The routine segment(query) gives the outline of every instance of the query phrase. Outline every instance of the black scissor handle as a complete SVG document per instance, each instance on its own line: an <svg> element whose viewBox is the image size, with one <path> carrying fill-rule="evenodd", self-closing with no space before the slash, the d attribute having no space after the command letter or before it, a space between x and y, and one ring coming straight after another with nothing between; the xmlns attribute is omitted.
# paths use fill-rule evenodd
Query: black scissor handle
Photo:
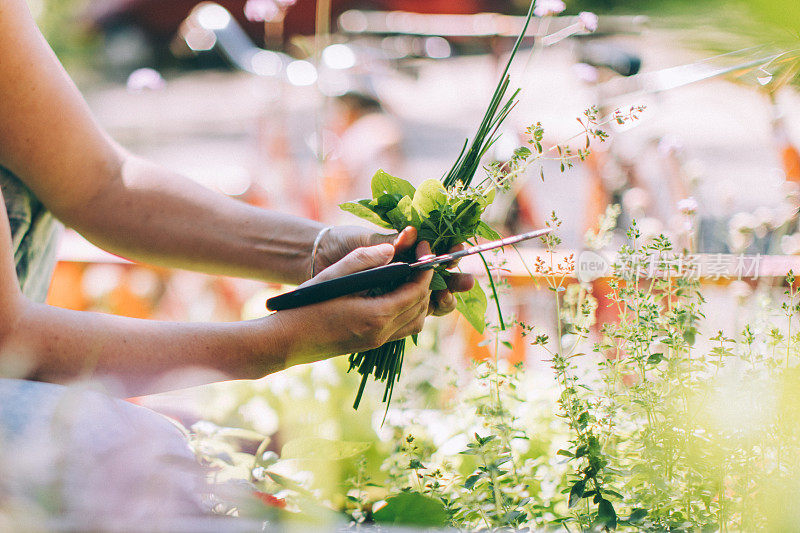
<svg viewBox="0 0 800 533"><path fill-rule="evenodd" d="M321 282L294 290L269 299L266 305L269 310L276 311L291 309L313 304L366 290L391 286L410 277L414 270L409 263L394 263Z"/></svg>

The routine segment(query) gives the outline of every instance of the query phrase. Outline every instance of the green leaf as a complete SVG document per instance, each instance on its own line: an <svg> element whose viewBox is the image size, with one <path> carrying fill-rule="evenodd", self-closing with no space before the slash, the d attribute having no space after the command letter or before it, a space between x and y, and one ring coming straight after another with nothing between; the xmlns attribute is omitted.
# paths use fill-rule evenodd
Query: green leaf
<svg viewBox="0 0 800 533"><path fill-rule="evenodd" d="M502 238L500 234L489 226L486 222L481 221L478 225L476 232L477 235L484 238L488 240L498 240Z"/></svg>
<svg viewBox="0 0 800 533"><path fill-rule="evenodd" d="M605 524L606 527L610 529L615 529L617 525L617 515L611 502L605 499L601 499L598 505L598 520Z"/></svg>
<svg viewBox="0 0 800 533"><path fill-rule="evenodd" d="M302 495L309 496L313 495L309 491L304 488L299 484L289 478L279 474L271 471L266 472L270 479L282 487L286 488L293 491L297 492Z"/></svg>
<svg viewBox="0 0 800 533"><path fill-rule="evenodd" d="M433 291L438 290L447 290L447 285L443 276L439 272L434 272L429 289Z"/></svg>
<svg viewBox="0 0 800 533"><path fill-rule="evenodd" d="M529 157L531 154L531 150L525 147L520 147L514 150L514 155L520 158L525 158Z"/></svg>
<svg viewBox="0 0 800 533"><path fill-rule="evenodd" d="M397 194L401 196L408 196L413 198L415 193L415 188L407 181L393 176L380 169L379 169L372 178L371 187L373 197L377 198L382 195L387 194Z"/></svg>
<svg viewBox="0 0 800 533"><path fill-rule="evenodd" d="M475 228L479 225L481 217L483 213L484 207L480 202L471 200L458 205L456 208L458 223L459 228L470 229Z"/></svg>
<svg viewBox="0 0 800 533"><path fill-rule="evenodd" d="M417 459L411 459L409 463L409 468L412 469L423 469L426 467Z"/></svg>
<svg viewBox="0 0 800 533"><path fill-rule="evenodd" d="M524 519L527 515L526 512L518 509L507 512L503 517L502 520L504 524L509 525L519 525Z"/></svg>
<svg viewBox="0 0 800 533"><path fill-rule="evenodd" d="M340 205L340 208L344 211L352 214L379 226L383 228L393 229L392 224L382 219L379 215L369 208L362 204L354 202L348 202Z"/></svg>
<svg viewBox="0 0 800 533"><path fill-rule="evenodd" d="M585 485L585 480L578 480L572 487L569 494L568 507L571 508L575 506L580 500L583 496Z"/></svg>
<svg viewBox="0 0 800 533"><path fill-rule="evenodd" d="M476 473L478 474L473 474L466 478L464 485L464 489L465 488L469 490L473 490L474 487L476 483L483 475L482 473Z"/></svg>
<svg viewBox="0 0 800 533"><path fill-rule="evenodd" d="M420 216L412 206L412 199L408 196L404 196L398 203L395 208L386 213L386 217L390 222L395 230L401 231L408 226L412 226L419 229L421 222Z"/></svg>
<svg viewBox="0 0 800 533"><path fill-rule="evenodd" d="M441 182L435 179L430 179L423 182L416 191L413 197L412 205L419 213L423 218L427 218L432 211L439 210L447 204L448 196L446 191Z"/></svg>
<svg viewBox="0 0 800 533"><path fill-rule="evenodd" d="M486 296L479 284L476 281L471 291L455 293L457 304L457 309L479 333L483 333L485 329L485 317L488 304Z"/></svg>
<svg viewBox="0 0 800 533"><path fill-rule="evenodd" d="M430 527L439 527L446 526L449 521L448 514L442 502L416 492L404 492L386 499L386 505L373 512L373 517L376 523Z"/></svg>
<svg viewBox="0 0 800 533"><path fill-rule="evenodd" d="M371 201L369 201L369 205L374 211L380 215L384 215L397 207L404 196L397 194L390 194L386 193L376 197Z"/></svg>
<svg viewBox="0 0 800 533"><path fill-rule="evenodd" d="M663 353L653 353L648 357L647 362L647 363L652 365L656 365L663 360L664 356Z"/></svg>
<svg viewBox="0 0 800 533"><path fill-rule="evenodd" d="M648 514L648 510L640 508L634 508L631 514L627 520L629 523L634 524L641 522Z"/></svg>
<svg viewBox="0 0 800 533"><path fill-rule="evenodd" d="M364 442L360 442L338 441L312 437L289 440L283 447L280 454L282 459L338 460L360 455L370 447L372 443Z"/></svg>
<svg viewBox="0 0 800 533"><path fill-rule="evenodd" d="M497 192L497 188L493 188L489 190L489 191L484 197L484 207L490 205L494 202Z"/></svg>
<svg viewBox="0 0 800 533"><path fill-rule="evenodd" d="M556 454L559 455L572 458L574 455L571 451L563 449L561 449L557 451Z"/></svg>

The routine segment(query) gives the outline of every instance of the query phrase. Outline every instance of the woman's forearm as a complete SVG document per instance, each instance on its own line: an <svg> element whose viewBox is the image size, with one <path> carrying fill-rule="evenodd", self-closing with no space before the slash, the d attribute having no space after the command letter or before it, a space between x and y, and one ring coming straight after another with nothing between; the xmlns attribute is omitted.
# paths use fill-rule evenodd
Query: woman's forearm
<svg viewBox="0 0 800 533"><path fill-rule="evenodd" d="M284 329L274 317L246 322L224 323L174 323L132 319L104 314L72 311L35 303L22 299L14 328L0 337L0 360L14 359L29 369L29 375L45 381L62 382L84 377L88 378L109 377L122 384L126 395L138 395L157 392L176 387L162 381L164 375L187 368L199 368L215 371L233 379L257 378L285 368L291 348L290 339L284 339ZM182 387L202 383L181 383Z"/></svg>
<svg viewBox="0 0 800 533"><path fill-rule="evenodd" d="M206 189L185 177L134 157L126 156L118 177L112 179L85 205L71 213L65 221L102 248L124 257L155 264L271 281L299 284L309 278L312 245L323 224L309 220L254 207Z"/></svg>

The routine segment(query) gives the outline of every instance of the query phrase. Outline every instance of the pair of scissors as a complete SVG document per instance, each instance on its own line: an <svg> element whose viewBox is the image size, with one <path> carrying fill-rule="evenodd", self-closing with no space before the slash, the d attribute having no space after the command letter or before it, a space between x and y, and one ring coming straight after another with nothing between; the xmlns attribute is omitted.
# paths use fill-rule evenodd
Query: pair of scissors
<svg viewBox="0 0 800 533"><path fill-rule="evenodd" d="M467 256L514 244L548 234L553 228L547 228L513 236L470 247L457 252L425 258L413 263L397 262L299 288L267 300L267 308L272 311L293 309L372 289L376 289L394 285L408 279L417 272L433 269L437 265L446 264Z"/></svg>

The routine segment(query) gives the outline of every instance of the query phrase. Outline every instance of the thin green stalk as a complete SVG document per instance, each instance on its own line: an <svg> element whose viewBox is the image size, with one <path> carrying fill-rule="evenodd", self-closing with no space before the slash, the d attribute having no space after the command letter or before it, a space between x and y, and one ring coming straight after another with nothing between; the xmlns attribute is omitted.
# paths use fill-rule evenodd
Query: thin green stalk
<svg viewBox="0 0 800 533"><path fill-rule="evenodd" d="M498 314L498 317L502 331L506 331L506 326L503 318L502 311L500 306L498 293L496 287L489 265L484 256L482 252L477 255L479 255L482 261L488 276L493 296Z"/></svg>

